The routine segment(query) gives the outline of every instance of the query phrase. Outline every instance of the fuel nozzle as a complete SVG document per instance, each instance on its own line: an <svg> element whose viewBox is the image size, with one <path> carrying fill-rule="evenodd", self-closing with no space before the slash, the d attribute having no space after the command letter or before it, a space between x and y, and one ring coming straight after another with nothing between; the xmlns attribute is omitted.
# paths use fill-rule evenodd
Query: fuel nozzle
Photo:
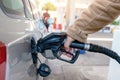
<svg viewBox="0 0 120 80"><path fill-rule="evenodd" d="M66 62L73 63L77 60L78 56L79 56L79 49L84 50L86 50L92 52L96 52L104 54L114 59L119 63L120 63L120 56L115 52L107 48L97 45L89 43L84 43L76 41L73 41L70 45L71 49L72 47L74 51L75 50L74 52L68 51L67 52L63 46L66 39L66 34L65 32L61 32L59 33L51 33L42 39L38 40L37 45L37 51L41 53L45 58L50 59L58 59ZM76 50L77 48L78 50Z"/></svg>
<svg viewBox="0 0 120 80"><path fill-rule="evenodd" d="M57 59L70 63L74 63L77 59L79 55L79 53L76 49L76 52L74 49L74 52L68 52L64 49L63 45L66 38L66 33L64 32L60 33L52 33L48 35L42 39L38 40L37 44L37 48L38 52L40 52L45 58L50 59Z"/></svg>

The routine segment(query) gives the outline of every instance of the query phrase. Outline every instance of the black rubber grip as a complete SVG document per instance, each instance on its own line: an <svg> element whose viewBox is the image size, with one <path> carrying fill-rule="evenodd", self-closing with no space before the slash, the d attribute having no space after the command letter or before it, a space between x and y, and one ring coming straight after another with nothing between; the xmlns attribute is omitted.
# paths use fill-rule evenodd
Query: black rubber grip
<svg viewBox="0 0 120 80"><path fill-rule="evenodd" d="M74 48L83 49L84 49L85 43L82 43L80 42L75 41L71 43L70 47Z"/></svg>

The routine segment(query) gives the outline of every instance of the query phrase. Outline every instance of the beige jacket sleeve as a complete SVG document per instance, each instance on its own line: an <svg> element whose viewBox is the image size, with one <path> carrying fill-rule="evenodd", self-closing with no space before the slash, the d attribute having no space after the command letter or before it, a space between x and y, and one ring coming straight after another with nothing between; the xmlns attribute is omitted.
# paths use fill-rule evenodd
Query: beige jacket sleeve
<svg viewBox="0 0 120 80"><path fill-rule="evenodd" d="M79 41L81 42L85 42L88 34L90 34L98 31L104 27L106 25L110 23L119 16L120 12L120 0L95 0L89 7L89 8L82 13L79 19L78 19L74 22L72 26L69 27L67 31L67 35L74 39Z"/></svg>

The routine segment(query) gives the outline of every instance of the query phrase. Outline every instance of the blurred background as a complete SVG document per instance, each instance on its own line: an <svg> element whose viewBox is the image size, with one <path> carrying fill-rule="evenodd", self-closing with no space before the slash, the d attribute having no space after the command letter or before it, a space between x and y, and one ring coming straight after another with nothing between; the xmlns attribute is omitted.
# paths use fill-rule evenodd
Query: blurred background
<svg viewBox="0 0 120 80"><path fill-rule="evenodd" d="M48 20L49 26L49 32L58 31L65 31L67 27L68 27L73 23L75 19L77 19L84 10L88 8L88 6L94 1L92 0L39 0L39 3L37 3L39 6L40 15L43 17L43 14L46 13L47 10L47 14L48 12L50 16ZM114 31L114 29L119 27L120 18L118 17L114 22L106 26L104 29L100 30L100 32L110 33Z"/></svg>

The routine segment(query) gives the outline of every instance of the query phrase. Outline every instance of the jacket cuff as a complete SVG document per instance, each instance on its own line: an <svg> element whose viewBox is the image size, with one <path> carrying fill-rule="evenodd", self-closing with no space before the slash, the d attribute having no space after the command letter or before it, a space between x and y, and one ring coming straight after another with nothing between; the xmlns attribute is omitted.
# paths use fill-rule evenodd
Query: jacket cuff
<svg viewBox="0 0 120 80"><path fill-rule="evenodd" d="M80 42L86 42L87 40L87 34L86 34L82 31L78 32L80 33L76 33L76 31L72 30L74 29L68 28L67 32L66 30L67 35L76 40Z"/></svg>

